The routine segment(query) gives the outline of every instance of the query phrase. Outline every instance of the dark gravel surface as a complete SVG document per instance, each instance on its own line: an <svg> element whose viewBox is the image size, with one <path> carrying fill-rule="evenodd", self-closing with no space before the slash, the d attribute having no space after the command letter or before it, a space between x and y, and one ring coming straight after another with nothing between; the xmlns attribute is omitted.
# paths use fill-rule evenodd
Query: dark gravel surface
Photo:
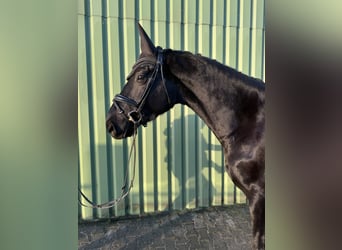
<svg viewBox="0 0 342 250"><path fill-rule="evenodd" d="M249 211L247 205L236 205L224 207L214 207L196 210L177 211L161 214L157 214L121 219L114 219L105 221L89 222L79 222L79 240L78 245L79 249L185 249L233 249L246 250L251 249L251 228Z"/></svg>

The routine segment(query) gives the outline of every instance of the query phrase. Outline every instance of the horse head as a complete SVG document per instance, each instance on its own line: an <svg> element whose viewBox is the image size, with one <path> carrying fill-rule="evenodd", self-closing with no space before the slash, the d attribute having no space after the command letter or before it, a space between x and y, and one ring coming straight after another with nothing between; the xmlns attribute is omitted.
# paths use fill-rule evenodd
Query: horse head
<svg viewBox="0 0 342 250"><path fill-rule="evenodd" d="M155 47L151 40L142 27L138 24L140 35L141 54L135 64L133 65L132 70L127 77L127 81L121 92L114 97L113 102L107 115L106 124L108 132L115 138L120 139L132 136L137 128L141 125L146 126L149 121L153 120L159 115L169 110L176 103L177 97L177 91L175 83L177 79L171 75L165 64L165 59L164 50L160 47Z"/></svg>

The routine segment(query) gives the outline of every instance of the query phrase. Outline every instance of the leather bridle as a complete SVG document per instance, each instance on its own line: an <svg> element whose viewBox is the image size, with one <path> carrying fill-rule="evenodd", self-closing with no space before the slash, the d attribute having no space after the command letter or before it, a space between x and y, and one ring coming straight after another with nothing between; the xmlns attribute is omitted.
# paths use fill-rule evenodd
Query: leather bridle
<svg viewBox="0 0 342 250"><path fill-rule="evenodd" d="M124 115L128 121L130 121L137 127L140 125L146 126L146 123L142 123L142 118L143 116L142 111L153 86L155 84L158 73L160 72L163 86L168 100L168 104L171 105L170 99L166 85L163 72L163 49L159 46L155 49L157 49L157 60L153 57L144 57L138 60L134 66L131 73L129 74L128 79L134 73L136 69L145 66L150 65L154 66L154 70L148 80L147 85L141 97L139 103L133 99L120 94L116 95L113 100L115 106L119 113ZM133 111L126 112L120 107L120 103L124 103L135 108Z"/></svg>

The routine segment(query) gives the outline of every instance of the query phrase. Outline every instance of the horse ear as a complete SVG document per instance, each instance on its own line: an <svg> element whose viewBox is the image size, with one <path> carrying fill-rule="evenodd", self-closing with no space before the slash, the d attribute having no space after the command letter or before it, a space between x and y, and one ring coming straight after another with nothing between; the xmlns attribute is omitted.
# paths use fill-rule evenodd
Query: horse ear
<svg viewBox="0 0 342 250"><path fill-rule="evenodd" d="M146 33L142 26L138 23L139 33L140 31L141 50L142 54L146 56L152 55L152 57L155 53L156 48Z"/></svg>

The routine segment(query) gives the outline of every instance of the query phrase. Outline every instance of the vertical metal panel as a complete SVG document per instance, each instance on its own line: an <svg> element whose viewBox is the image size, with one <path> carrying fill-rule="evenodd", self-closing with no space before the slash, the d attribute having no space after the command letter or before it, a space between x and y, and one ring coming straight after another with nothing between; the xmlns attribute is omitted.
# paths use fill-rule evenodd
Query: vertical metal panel
<svg viewBox="0 0 342 250"><path fill-rule="evenodd" d="M177 50L186 50L212 58L252 76L260 78L264 78L264 0L125 0L79 0L78 18L79 22L78 38L79 42L78 52L79 64L78 112L79 128L79 182L81 189L98 204L119 197L126 172L131 177L133 173L127 165L128 151L133 139L121 140L113 140L105 131L105 117L114 95L120 91L131 68L139 54L139 39L136 21L141 23L156 45ZM127 199L112 209L103 210L79 208L80 219L104 218L169 210L246 202L245 196L233 184L224 170L224 160L221 146L213 134L198 116L189 108L178 105L168 112L159 117L146 128L140 128L138 132L138 159L134 186Z"/></svg>

